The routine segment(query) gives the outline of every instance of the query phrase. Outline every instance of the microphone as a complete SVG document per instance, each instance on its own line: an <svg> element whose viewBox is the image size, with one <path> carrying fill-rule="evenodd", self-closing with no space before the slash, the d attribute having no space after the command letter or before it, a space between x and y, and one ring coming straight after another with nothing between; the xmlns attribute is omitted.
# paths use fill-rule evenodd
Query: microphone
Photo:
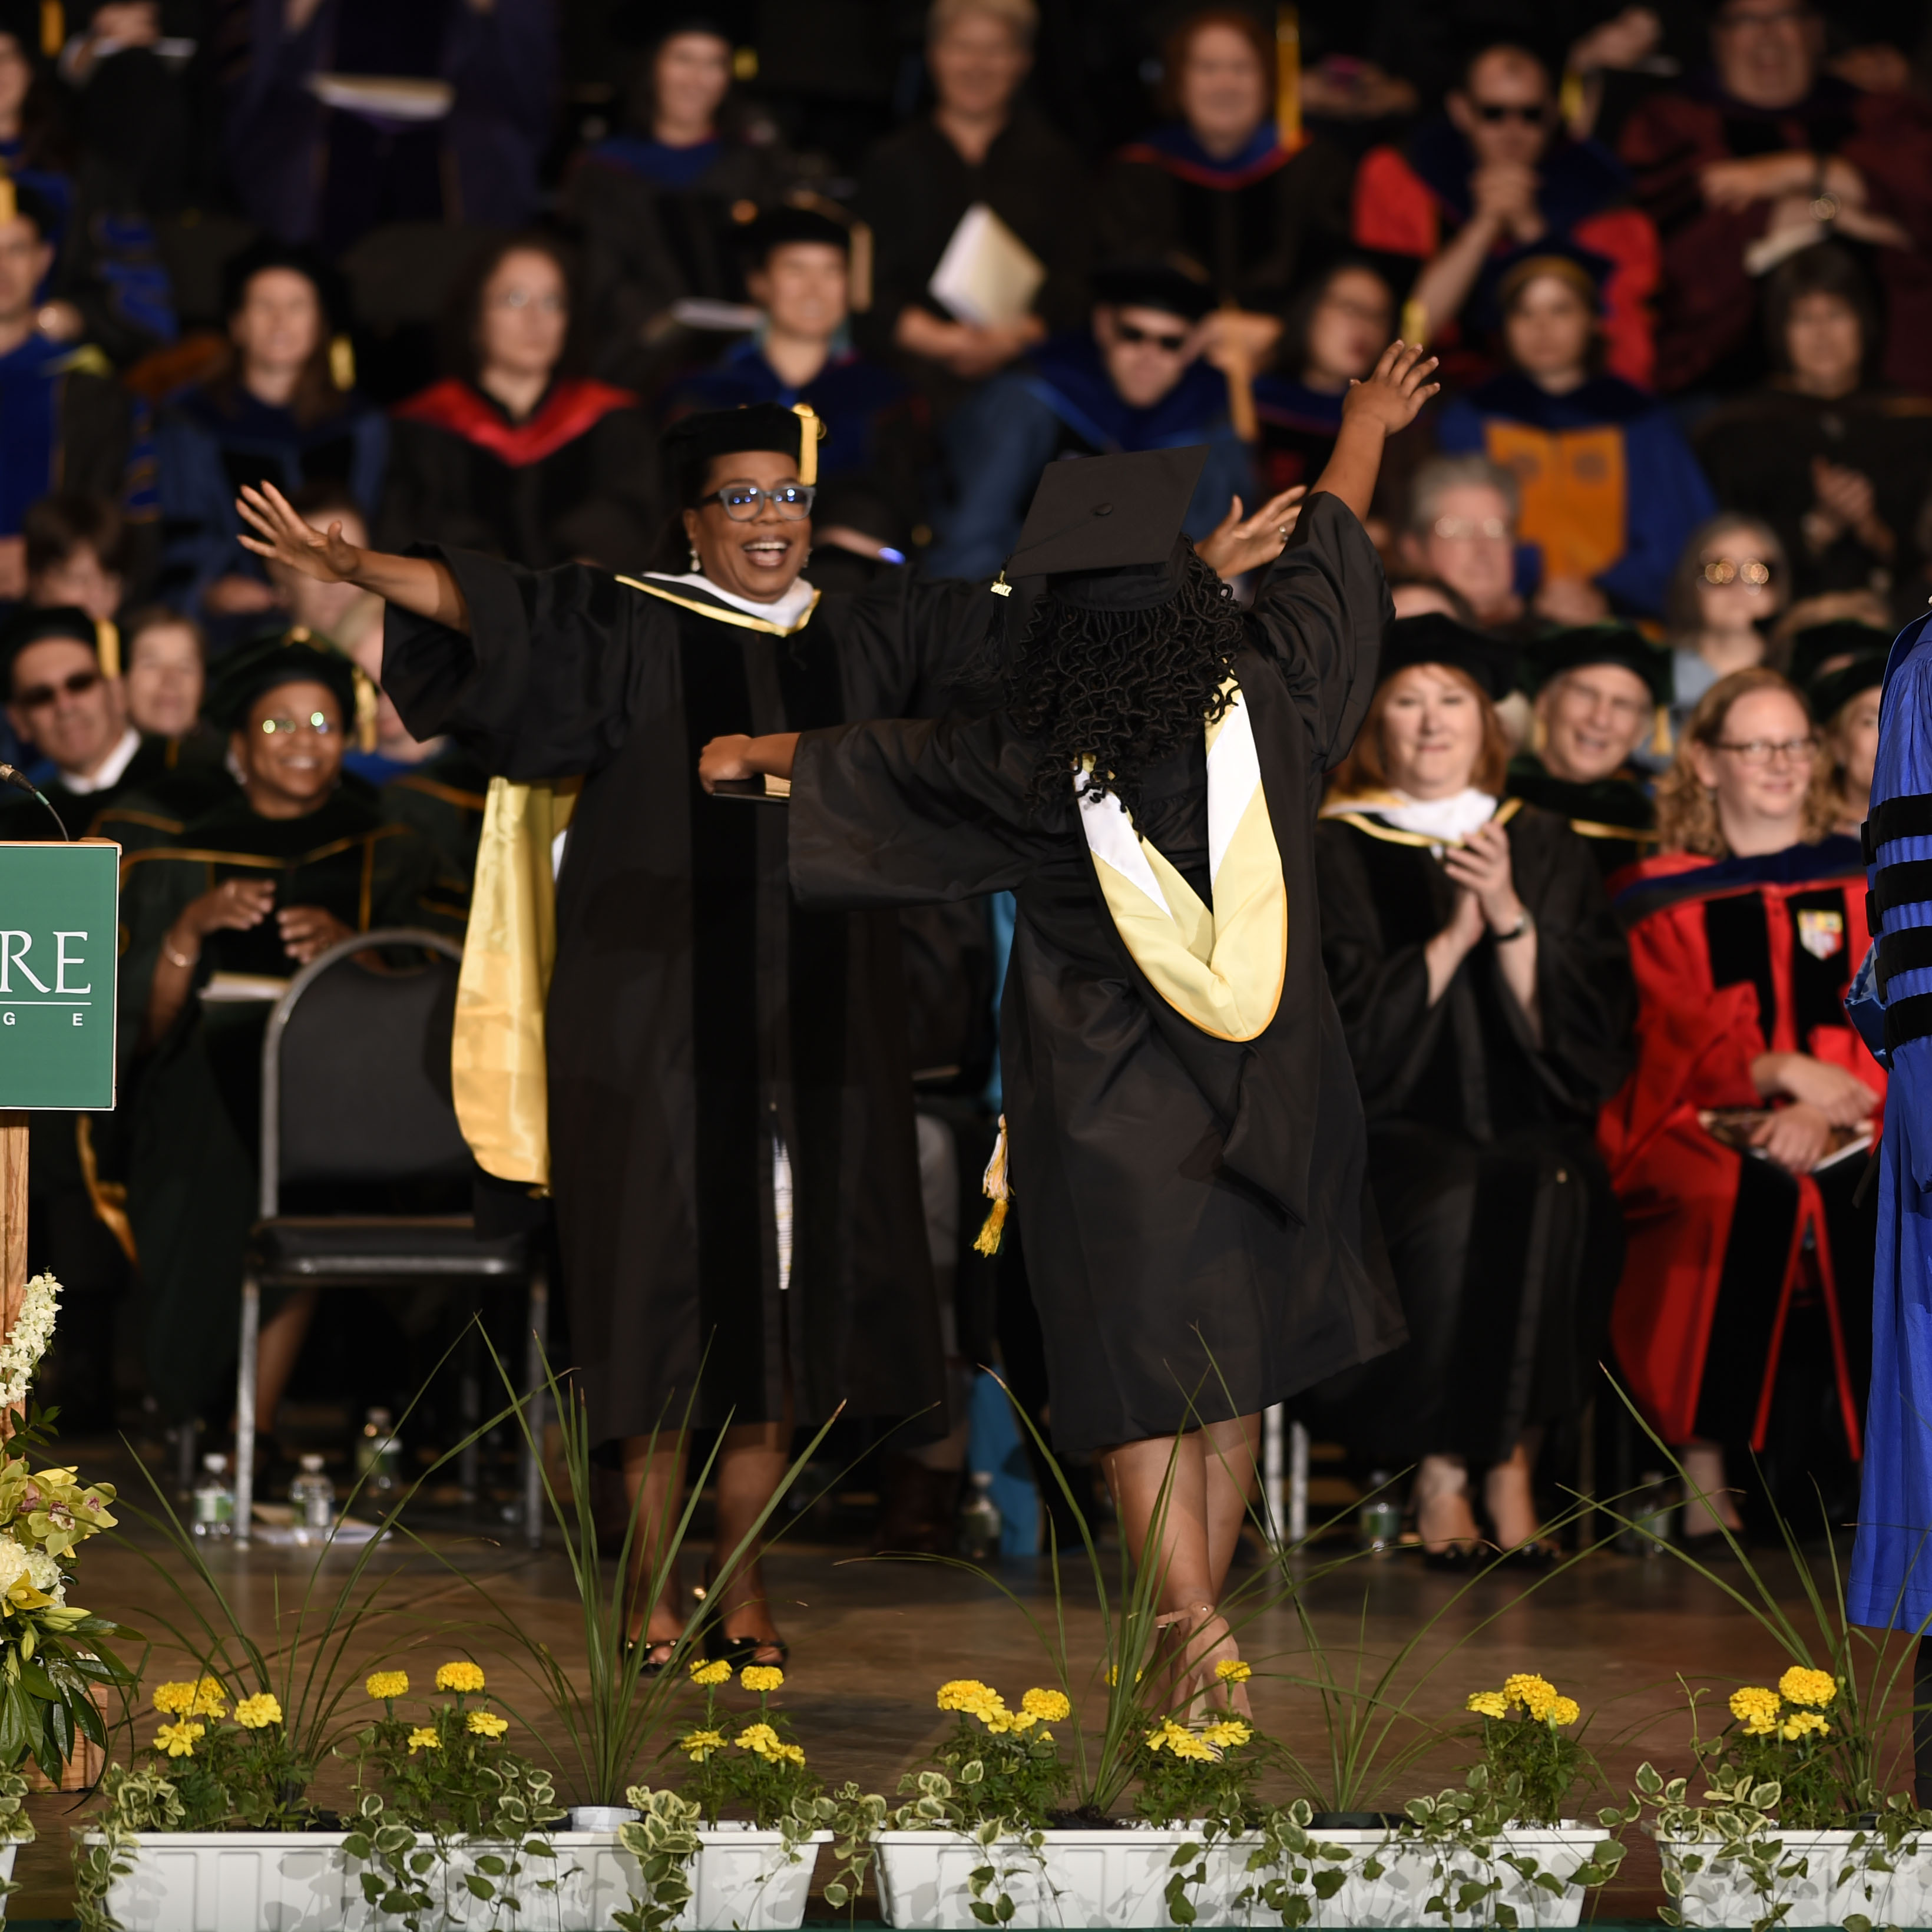
<svg viewBox="0 0 1932 1932"><path fill-rule="evenodd" d="M0 760L0 782L13 787L36 799L53 819L64 842L72 842L71 836L58 813L47 799L24 774L11 764Z"/></svg>

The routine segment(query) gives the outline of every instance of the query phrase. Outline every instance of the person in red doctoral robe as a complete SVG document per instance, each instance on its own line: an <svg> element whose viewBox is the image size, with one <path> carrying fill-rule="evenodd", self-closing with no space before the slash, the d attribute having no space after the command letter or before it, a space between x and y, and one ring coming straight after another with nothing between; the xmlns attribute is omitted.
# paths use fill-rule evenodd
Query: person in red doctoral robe
<svg viewBox="0 0 1932 1932"><path fill-rule="evenodd" d="M1777 672L1757 668L1720 680L1695 707L1659 793L1660 854L1633 868L1614 904L1626 927L1640 998L1636 1070L1600 1118L1598 1139L1624 1210L1629 1246L1610 1327L1622 1379L1710 1505L1691 1500L1684 1528L1692 1542L1742 1526L1724 1460L1767 1447L1781 1372L1822 1371L1849 1455L1856 1460L1869 1360L1874 1204L1853 1199L1882 1108L1886 1077L1847 1019L1843 996L1869 944L1862 856L1856 841L1833 835L1830 774L1802 697Z"/></svg>

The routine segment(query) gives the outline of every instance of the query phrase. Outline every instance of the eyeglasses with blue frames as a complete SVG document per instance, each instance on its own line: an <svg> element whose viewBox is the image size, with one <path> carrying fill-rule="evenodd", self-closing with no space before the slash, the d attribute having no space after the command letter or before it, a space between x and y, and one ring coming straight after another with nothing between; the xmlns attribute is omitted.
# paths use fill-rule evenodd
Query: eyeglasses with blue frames
<svg viewBox="0 0 1932 1932"><path fill-rule="evenodd" d="M781 484L769 490L748 483L730 483L712 494L733 520L748 521L758 518L762 504L769 500L782 519L801 521L809 516L816 496L816 486L796 483Z"/></svg>

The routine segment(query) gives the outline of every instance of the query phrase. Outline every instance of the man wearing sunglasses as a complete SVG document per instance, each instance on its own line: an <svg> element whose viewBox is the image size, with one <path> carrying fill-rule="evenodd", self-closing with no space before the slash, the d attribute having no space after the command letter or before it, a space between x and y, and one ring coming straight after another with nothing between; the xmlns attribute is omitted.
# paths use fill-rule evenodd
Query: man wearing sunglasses
<svg viewBox="0 0 1932 1932"><path fill-rule="evenodd" d="M1498 43L1477 51L1466 66L1462 85L1447 95L1444 115L1423 125L1406 149L1378 146L1366 155L1357 176L1352 223L1356 244L1414 260L1419 266L1411 298L1426 314L1428 338L1487 350L1501 326L1495 291L1498 263L1529 244L1571 244L1610 261L1603 325L1606 368L1640 386L1650 383L1654 356L1647 303L1657 282L1659 242L1651 219L1628 204L1628 178L1614 156L1594 141L1572 140L1563 131L1551 76L1540 58L1522 46Z"/></svg>
<svg viewBox="0 0 1932 1932"><path fill-rule="evenodd" d="M1256 500L1252 457L1231 424L1227 379L1202 358L1203 321L1216 305L1211 286L1166 262L1133 262L1102 268L1091 279L1096 299L1088 329L1054 338L1018 366L987 383L948 424L946 452L953 499L926 562L934 576L988 578L1012 551L1043 466L1060 458L1204 444L1209 452L1184 528L1190 538L1202 539L1225 518L1232 499Z"/></svg>

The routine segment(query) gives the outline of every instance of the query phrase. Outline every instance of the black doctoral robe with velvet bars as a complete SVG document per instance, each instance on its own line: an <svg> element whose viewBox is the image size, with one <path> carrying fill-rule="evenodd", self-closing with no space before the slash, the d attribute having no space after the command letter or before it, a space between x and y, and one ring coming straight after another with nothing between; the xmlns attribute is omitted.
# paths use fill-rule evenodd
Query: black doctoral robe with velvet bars
<svg viewBox="0 0 1932 1932"><path fill-rule="evenodd" d="M412 734L453 736L489 770L520 782L584 773L558 887L556 960L546 1012L552 1182L576 1365L599 1441L677 1424L694 1389L700 1425L776 1418L788 1374L798 1420L821 1421L842 1399L860 1416L909 1417L942 1400L943 1363L919 1186L898 930L891 916L802 912L790 898L782 812L704 794L696 782L698 752L715 735L772 733L932 706L944 667L985 628L984 592L892 575L856 596L823 596L804 626L787 634L682 583L628 580L577 565L538 573L455 551L446 555L471 613L470 638L389 608L383 681ZM789 1151L794 1192L790 1288L780 1293L772 1184L774 1133Z"/></svg>
<svg viewBox="0 0 1932 1932"><path fill-rule="evenodd" d="M1209 1035L1171 1007L1136 966L1108 911L1069 782L1064 799L1030 814L1024 797L1038 749L1000 713L810 732L799 746L790 808L791 879L806 904L898 905L1013 890L1018 914L1004 1000L1000 1044L1012 1195L1046 1345L1055 1444L1078 1450L1257 1411L1399 1342L1404 1331L1366 1198L1365 1130L1346 1044L1323 969L1312 836L1322 774L1346 754L1371 697L1388 598L1372 547L1346 506L1325 494L1309 500L1290 550L1246 620L1249 645L1235 661L1288 896L1288 958L1276 1010L1260 1034L1244 1042ZM1137 827L1202 890L1208 842L1204 760L1197 742L1148 773Z"/></svg>

